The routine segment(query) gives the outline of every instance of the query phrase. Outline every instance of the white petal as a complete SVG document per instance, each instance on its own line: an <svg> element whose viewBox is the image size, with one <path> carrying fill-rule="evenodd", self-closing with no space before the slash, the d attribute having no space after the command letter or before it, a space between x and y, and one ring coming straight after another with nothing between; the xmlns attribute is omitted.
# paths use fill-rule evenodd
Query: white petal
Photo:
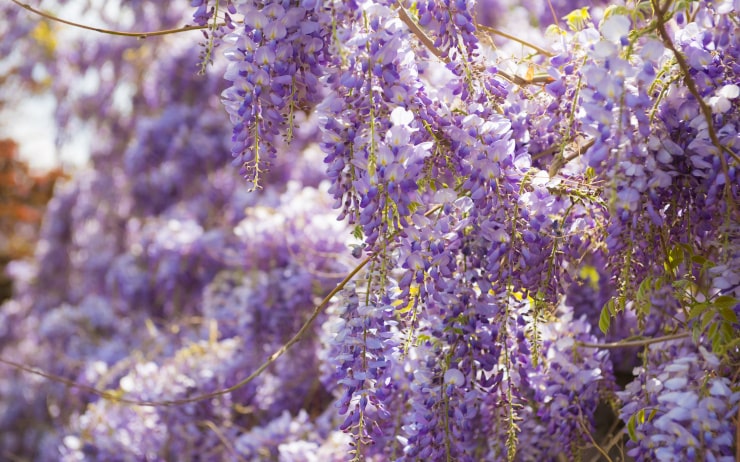
<svg viewBox="0 0 740 462"><path fill-rule="evenodd" d="M614 42L618 42L623 37L627 35L630 29L630 21L628 17L621 15L614 15L602 22L600 29L603 36L608 40Z"/></svg>
<svg viewBox="0 0 740 462"><path fill-rule="evenodd" d="M724 86L717 92L718 96L723 97L728 99L732 99L737 98L740 94L740 87L734 84L730 84Z"/></svg>
<svg viewBox="0 0 740 462"><path fill-rule="evenodd" d="M391 112L390 119L393 125L409 125L413 121L414 117L412 112L407 110L402 107L397 107Z"/></svg>
<svg viewBox="0 0 740 462"><path fill-rule="evenodd" d="M461 371L457 369L448 369L444 375L444 383L455 385L463 385L465 382L465 378Z"/></svg>

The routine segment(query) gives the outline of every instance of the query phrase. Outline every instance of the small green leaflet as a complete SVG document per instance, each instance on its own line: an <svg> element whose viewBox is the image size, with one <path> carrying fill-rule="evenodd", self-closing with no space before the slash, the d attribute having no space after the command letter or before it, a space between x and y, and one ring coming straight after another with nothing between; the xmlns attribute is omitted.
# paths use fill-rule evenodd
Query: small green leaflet
<svg viewBox="0 0 740 462"><path fill-rule="evenodd" d="M614 308L614 299L612 298L606 303L602 309L599 320L599 328L605 335L610 327L612 312Z"/></svg>

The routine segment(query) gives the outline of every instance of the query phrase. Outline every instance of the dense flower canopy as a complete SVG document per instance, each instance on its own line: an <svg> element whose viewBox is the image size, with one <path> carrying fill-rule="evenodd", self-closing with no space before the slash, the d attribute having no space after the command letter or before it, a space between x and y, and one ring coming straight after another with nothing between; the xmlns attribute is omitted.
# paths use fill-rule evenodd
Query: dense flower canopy
<svg viewBox="0 0 740 462"><path fill-rule="evenodd" d="M7 0L0 9L17 20L0 28L1 44L21 88L45 88L57 97L56 119L61 134L85 124L96 132L89 168L55 189L33 257L10 264L16 294L0 306L0 454L11 460L465 461L532 460L736 460L740 395L740 213L740 79L738 1L629 1L611 6L564 1L420 0L212 0L174 1L82 2L109 33L88 31L57 40L69 26L53 21L54 1L43 2L43 11Z"/></svg>

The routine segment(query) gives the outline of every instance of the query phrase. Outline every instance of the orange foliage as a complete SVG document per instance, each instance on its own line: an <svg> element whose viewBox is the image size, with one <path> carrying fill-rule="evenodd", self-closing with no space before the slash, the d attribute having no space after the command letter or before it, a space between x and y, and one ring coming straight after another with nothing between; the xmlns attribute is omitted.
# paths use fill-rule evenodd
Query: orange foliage
<svg viewBox="0 0 740 462"><path fill-rule="evenodd" d="M27 164L17 158L18 146L12 139L0 140L0 302L11 295L11 282L5 274L5 267L10 261L30 256L34 248L46 204L50 200L56 180L63 176L62 170L57 169L41 175L35 175L30 172Z"/></svg>

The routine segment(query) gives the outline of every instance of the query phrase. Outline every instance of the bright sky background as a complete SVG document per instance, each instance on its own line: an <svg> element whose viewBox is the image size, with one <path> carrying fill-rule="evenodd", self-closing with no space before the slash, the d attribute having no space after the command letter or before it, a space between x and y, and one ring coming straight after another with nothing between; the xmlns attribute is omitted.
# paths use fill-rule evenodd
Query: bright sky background
<svg viewBox="0 0 740 462"><path fill-rule="evenodd" d="M88 157L88 149L90 137L83 133L75 135L71 141L59 149L55 145L55 124L52 116L54 101L50 95L32 97L25 101L19 106L6 108L0 115L0 138L11 138L19 144L19 154L35 170L44 170L52 168L61 164L72 169L85 165Z"/></svg>
<svg viewBox="0 0 740 462"><path fill-rule="evenodd" d="M55 145L56 125L53 118L54 98L48 94L23 99L17 106L10 104L0 113L0 138L11 138L18 143L21 158L27 161L33 170L45 170L61 165L70 171L85 165L89 156L89 148L91 137L89 132L68 133L68 141L60 149ZM55 12L58 16L71 21L94 25L102 25L88 14L84 14L84 3L77 0L69 0ZM55 24L54 28L58 43L63 43L67 39L81 33L92 34L96 32L84 31L64 24ZM44 20L27 11L22 11L33 20ZM105 4L105 0L98 0L97 4Z"/></svg>

